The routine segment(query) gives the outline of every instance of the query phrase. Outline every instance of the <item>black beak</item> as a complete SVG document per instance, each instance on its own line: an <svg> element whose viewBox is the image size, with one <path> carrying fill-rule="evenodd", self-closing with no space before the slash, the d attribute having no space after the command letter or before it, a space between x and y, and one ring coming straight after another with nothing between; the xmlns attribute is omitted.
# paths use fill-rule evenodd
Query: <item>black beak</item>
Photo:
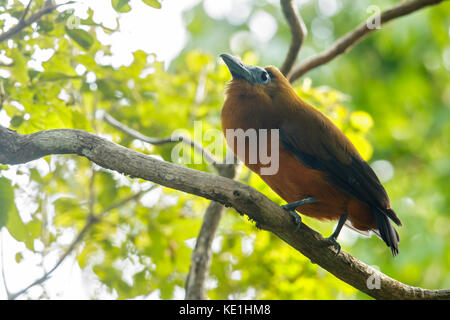
<svg viewBox="0 0 450 320"><path fill-rule="evenodd" d="M247 81L252 84L254 84L254 78L252 74L249 69L249 66L241 62L239 59L228 54L221 54L220 56L223 60L227 66L234 80L235 79L243 79Z"/></svg>

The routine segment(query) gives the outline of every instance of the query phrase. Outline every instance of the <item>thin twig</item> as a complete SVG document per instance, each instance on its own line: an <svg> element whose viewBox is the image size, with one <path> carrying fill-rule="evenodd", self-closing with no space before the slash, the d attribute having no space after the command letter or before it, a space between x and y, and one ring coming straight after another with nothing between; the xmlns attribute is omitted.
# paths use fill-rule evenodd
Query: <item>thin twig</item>
<svg viewBox="0 0 450 320"><path fill-rule="evenodd" d="M96 193L95 192L95 184L96 170L95 170L93 165L91 165L91 176L89 182L89 189L88 208L88 215L94 217L95 215L94 210Z"/></svg>
<svg viewBox="0 0 450 320"><path fill-rule="evenodd" d="M3 81L4 80L0 80L0 112L3 108L6 95L4 88Z"/></svg>
<svg viewBox="0 0 450 320"><path fill-rule="evenodd" d="M298 54L305 39L307 34L307 29L301 16L297 11L294 4L294 0L281 0L281 6L285 17L289 25L291 33L291 41L289 49L286 57L280 69L281 72L285 75L289 74L297 58Z"/></svg>
<svg viewBox="0 0 450 320"><path fill-rule="evenodd" d="M30 8L33 1L34 0L30 0L28 3L28 4L23 13L19 21L19 23L24 21L26 16L28 13Z"/></svg>
<svg viewBox="0 0 450 320"><path fill-rule="evenodd" d="M21 18L17 24L12 27L8 30L0 34L0 43L12 37L33 23L38 21L44 16L51 13L58 7L73 3L73 1L69 1L65 3L59 4L54 4L53 1L46 1L44 7L27 18L26 17L29 10L31 4L31 0L28 5L24 11Z"/></svg>
<svg viewBox="0 0 450 320"><path fill-rule="evenodd" d="M304 61L290 72L287 78L291 83L297 80L307 72L317 67L325 64L343 53L347 51L369 34L377 29L372 26L373 22L379 19L380 25L399 17L409 14L425 7L441 3L444 0L415 0L407 2L403 2L397 5L366 21L334 42L332 46L324 51Z"/></svg>
<svg viewBox="0 0 450 320"><path fill-rule="evenodd" d="M85 235L92 227L92 226L100 221L100 219L112 210L120 207L131 201L136 200L140 198L144 192L148 192L150 190L141 191L116 203L105 209L101 213L97 215L88 215L87 222L83 228L65 251L63 255L59 259L54 266L41 277L34 281L26 287L15 293L8 294L8 300L14 300L18 297L26 292L31 288L35 286L43 283L49 279L52 274L64 261L75 249L83 239Z"/></svg>
<svg viewBox="0 0 450 320"><path fill-rule="evenodd" d="M4 68L8 68L14 66L14 62L4 63L6 62L0 62L0 67Z"/></svg>
<svg viewBox="0 0 450 320"><path fill-rule="evenodd" d="M134 138L153 145L162 145L170 143L176 143L181 142L187 145L192 147L198 153L202 155L206 162L210 164L216 168L219 172L224 171L232 171L233 165L223 164L218 161L210 151L205 148L200 144L186 136L177 135L173 135L169 137L160 138L150 137L143 134L125 125L113 117L105 111L103 111L103 119L115 128L129 135Z"/></svg>

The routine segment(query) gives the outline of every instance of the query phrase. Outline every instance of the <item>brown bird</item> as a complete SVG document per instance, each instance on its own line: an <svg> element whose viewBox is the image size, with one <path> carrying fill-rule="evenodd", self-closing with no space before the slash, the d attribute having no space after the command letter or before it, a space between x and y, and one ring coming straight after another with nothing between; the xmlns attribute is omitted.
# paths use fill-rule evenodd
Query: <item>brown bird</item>
<svg viewBox="0 0 450 320"><path fill-rule="evenodd" d="M322 220L339 220L335 230L327 240L340 252L340 246L336 240L344 224L348 227L366 236L372 231L390 247L393 255L398 254L399 235L389 220L401 227L401 222L392 208L387 193L373 170L363 159L355 147L339 128L321 112L301 99L296 93L289 82L277 68L272 66L264 68L243 64L239 59L227 54L220 55L233 77L227 87L226 98L221 114L222 128L228 143L238 158L257 174L282 198L289 203L283 206L292 214L297 223L301 225L301 219L296 210L308 216ZM263 168L267 167L267 161L252 161L250 152L261 152L258 148L270 154L273 142L270 135L265 139L266 145L260 143L264 134L272 129L277 129L279 140L278 160L279 166L276 174L261 174ZM238 137L232 133L239 129L245 132L250 129L256 130L257 140L252 142L257 146L250 145L250 134L245 139L244 153L238 149Z"/></svg>

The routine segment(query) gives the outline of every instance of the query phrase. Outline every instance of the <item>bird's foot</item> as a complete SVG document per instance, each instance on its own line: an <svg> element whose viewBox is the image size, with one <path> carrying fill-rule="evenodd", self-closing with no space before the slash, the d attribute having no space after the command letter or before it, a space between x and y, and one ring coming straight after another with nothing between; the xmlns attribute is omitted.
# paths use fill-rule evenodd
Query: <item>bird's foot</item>
<svg viewBox="0 0 450 320"><path fill-rule="evenodd" d="M337 251L336 255L340 255L339 254L341 250L341 247L339 243L338 243L336 239L333 235L331 236L325 239L325 240L328 244L329 245L334 247Z"/></svg>
<svg viewBox="0 0 450 320"><path fill-rule="evenodd" d="M306 204L318 202L319 201L315 198L313 197L309 197L298 201L292 202L282 206L285 209L291 211L296 211L294 210L298 207Z"/></svg>
<svg viewBox="0 0 450 320"><path fill-rule="evenodd" d="M290 208L286 207L288 205L285 205L281 207L289 211L289 213L293 219L297 227L296 226L296 230L297 232L300 228L302 224L302 220L300 215L293 209L288 209Z"/></svg>
<svg viewBox="0 0 450 320"><path fill-rule="evenodd" d="M281 206L283 208L288 211L293 218L295 223L296 223L297 227L296 231L298 231L300 228L302 224L302 220L300 215L295 211L296 208L305 204L317 202L318 200L313 197L309 197L298 201L289 203Z"/></svg>

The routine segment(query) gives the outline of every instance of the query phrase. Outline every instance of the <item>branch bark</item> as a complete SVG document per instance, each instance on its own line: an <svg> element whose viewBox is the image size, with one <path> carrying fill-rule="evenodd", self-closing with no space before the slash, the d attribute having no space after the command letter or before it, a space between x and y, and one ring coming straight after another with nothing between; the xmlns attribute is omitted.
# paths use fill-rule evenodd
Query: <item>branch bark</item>
<svg viewBox="0 0 450 320"><path fill-rule="evenodd" d="M377 29L369 26L368 23L373 21L379 18L380 24L384 24L396 18L398 18L416 11L428 6L435 5L444 1L442 0L412 0L414 1L403 2L387 10L367 21L361 24L356 28L337 40L331 47L320 53L305 60L291 71L287 78L292 83L309 71L317 67L325 64L349 50L368 35Z"/></svg>
<svg viewBox="0 0 450 320"><path fill-rule="evenodd" d="M377 299L450 299L450 289L432 290L409 286L373 269L344 251L337 253L320 234L303 224L297 232L297 227L287 212L255 189L241 183L222 177L168 163L120 146L95 135L81 130L64 129L43 131L28 135L21 135L14 131L0 127L0 164L16 164L23 163L52 154L74 154L85 157L103 168L110 169L130 176L148 180L161 185L216 201L226 206L232 206L241 214L245 214L256 222L257 227L271 232L311 260L343 281ZM380 289L370 289L367 282L376 277Z"/></svg>
<svg viewBox="0 0 450 320"><path fill-rule="evenodd" d="M286 57L280 69L281 72L286 76L291 70L294 65L302 45L307 34L307 29L300 14L297 11L294 4L294 0L280 0L283 13L289 25L291 33L291 41L289 49Z"/></svg>
<svg viewBox="0 0 450 320"><path fill-rule="evenodd" d="M25 18L30 8L31 0L24 11L21 18L18 23L8 30L0 34L0 42L1 42L10 38L21 31L28 26L35 22L39 20L44 16L54 11L59 5L54 4L50 1L46 1L44 7L27 18Z"/></svg>
<svg viewBox="0 0 450 320"><path fill-rule="evenodd" d="M224 176L228 176L232 172L234 172L234 165L221 163L214 157L210 151L206 149L200 144L196 142L188 137L179 135L173 135L169 137L160 138L150 137L143 134L127 126L120 122L105 111L102 111L102 117L104 121L105 121L118 130L123 132L129 135L134 138L153 145L162 145L170 143L176 143L180 142L192 147L196 152L203 156L203 159L208 163L212 165L220 174Z"/></svg>

